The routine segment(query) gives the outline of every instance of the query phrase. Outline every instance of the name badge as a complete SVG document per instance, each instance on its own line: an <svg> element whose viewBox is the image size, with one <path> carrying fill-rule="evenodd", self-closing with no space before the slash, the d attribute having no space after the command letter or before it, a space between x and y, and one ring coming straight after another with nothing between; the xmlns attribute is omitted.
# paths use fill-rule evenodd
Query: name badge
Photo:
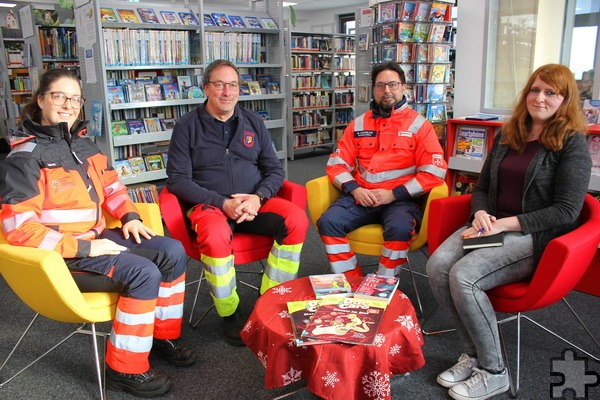
<svg viewBox="0 0 600 400"><path fill-rule="evenodd" d="M364 130L362 131L354 131L354 137L356 138L375 137L376 137L377 133L376 131L370 130Z"/></svg>
<svg viewBox="0 0 600 400"><path fill-rule="evenodd" d="M409 137L409 138L413 136L412 132L406 131L399 131L398 134L398 136L405 137Z"/></svg>

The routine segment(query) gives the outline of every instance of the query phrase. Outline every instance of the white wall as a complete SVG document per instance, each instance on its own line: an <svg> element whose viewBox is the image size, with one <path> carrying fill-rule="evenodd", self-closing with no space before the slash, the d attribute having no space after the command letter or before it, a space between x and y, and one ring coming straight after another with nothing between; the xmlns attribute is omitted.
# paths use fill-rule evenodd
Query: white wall
<svg viewBox="0 0 600 400"><path fill-rule="evenodd" d="M354 13L359 6L349 6L332 9L304 12L296 11L296 26L292 27L292 31L299 32L330 33L339 33L338 24L339 26L338 16L343 14ZM284 7L284 19L289 19L289 7Z"/></svg>

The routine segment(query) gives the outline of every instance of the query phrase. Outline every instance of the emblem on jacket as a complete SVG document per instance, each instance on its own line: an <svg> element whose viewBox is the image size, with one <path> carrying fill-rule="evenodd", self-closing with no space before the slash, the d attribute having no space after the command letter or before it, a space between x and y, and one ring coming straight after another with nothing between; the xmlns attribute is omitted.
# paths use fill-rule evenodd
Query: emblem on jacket
<svg viewBox="0 0 600 400"><path fill-rule="evenodd" d="M432 157L432 164L438 166L442 166L443 164L443 159L442 155L438 154L433 154Z"/></svg>
<svg viewBox="0 0 600 400"><path fill-rule="evenodd" d="M243 142L245 146L249 148L253 147L255 143L255 139L256 135L254 132L248 131L244 131L243 138Z"/></svg>

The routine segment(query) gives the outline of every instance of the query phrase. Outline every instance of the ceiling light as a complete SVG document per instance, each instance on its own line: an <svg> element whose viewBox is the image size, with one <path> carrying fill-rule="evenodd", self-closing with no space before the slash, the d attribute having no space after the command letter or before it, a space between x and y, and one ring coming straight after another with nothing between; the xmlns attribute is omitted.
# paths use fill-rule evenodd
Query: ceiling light
<svg viewBox="0 0 600 400"><path fill-rule="evenodd" d="M291 2L287 2L285 1L281 4L283 4L283 7L294 6L298 4L299 3Z"/></svg>
<svg viewBox="0 0 600 400"><path fill-rule="evenodd" d="M2 3L4 2L0 3L0 7L11 8L15 7L16 5L16 3Z"/></svg>

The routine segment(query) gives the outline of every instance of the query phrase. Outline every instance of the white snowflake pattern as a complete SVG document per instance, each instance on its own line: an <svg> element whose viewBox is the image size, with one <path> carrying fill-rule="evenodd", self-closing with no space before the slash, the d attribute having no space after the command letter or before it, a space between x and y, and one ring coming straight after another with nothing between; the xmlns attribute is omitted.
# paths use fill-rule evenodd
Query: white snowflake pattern
<svg viewBox="0 0 600 400"><path fill-rule="evenodd" d="M279 317L283 319L287 319L289 318L289 314L287 310L283 310L278 313Z"/></svg>
<svg viewBox="0 0 600 400"><path fill-rule="evenodd" d="M244 326L243 331L248 332L251 330L252 326L252 321L248 321L246 325Z"/></svg>
<svg viewBox="0 0 600 400"><path fill-rule="evenodd" d="M292 292L292 288L290 287L286 287L282 285L280 285L272 289L272 290L274 293L282 295L287 294Z"/></svg>
<svg viewBox="0 0 600 400"><path fill-rule="evenodd" d="M410 331L415 327L415 324L412 318L412 316L408 315L401 315L394 321L399 323Z"/></svg>
<svg viewBox="0 0 600 400"><path fill-rule="evenodd" d="M301 379L302 371L296 370L294 368L290 368L290 370L284 375L282 375L284 385L287 385L300 380Z"/></svg>
<svg viewBox="0 0 600 400"><path fill-rule="evenodd" d="M390 397L391 388L390 387L390 375L382 373L378 371L373 371L367 375L366 375L361 378L363 389L366 395L371 398L378 400L382 400Z"/></svg>
<svg viewBox="0 0 600 400"><path fill-rule="evenodd" d="M335 389L336 384L341 381L340 380L337 376L337 372L334 372L326 371L325 375L320 378L324 381L324 386L326 387L330 386Z"/></svg>
<svg viewBox="0 0 600 400"><path fill-rule="evenodd" d="M261 351L260 350L257 354L256 352L257 357L265 369L267 368L267 355Z"/></svg>
<svg viewBox="0 0 600 400"><path fill-rule="evenodd" d="M378 347L382 347L386 340L385 335L379 333L375 336L374 340L373 345Z"/></svg>
<svg viewBox="0 0 600 400"><path fill-rule="evenodd" d="M390 355L393 356L394 356L400 353L401 349L401 345L397 344L391 346L389 352Z"/></svg>

